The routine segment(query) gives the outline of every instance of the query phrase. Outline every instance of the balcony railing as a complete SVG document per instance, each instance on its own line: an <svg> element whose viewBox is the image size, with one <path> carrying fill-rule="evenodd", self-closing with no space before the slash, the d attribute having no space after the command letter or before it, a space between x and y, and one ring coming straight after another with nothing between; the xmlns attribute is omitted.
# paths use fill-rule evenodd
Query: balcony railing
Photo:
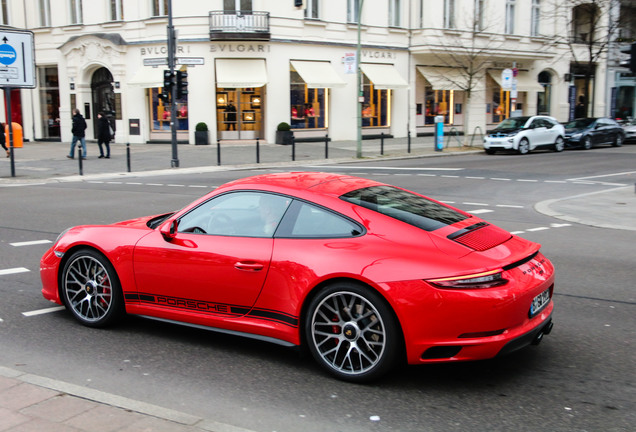
<svg viewBox="0 0 636 432"><path fill-rule="evenodd" d="M271 37L269 26L269 12L243 11L238 11L231 13L223 11L212 11L209 13L210 31L210 40L269 40Z"/></svg>

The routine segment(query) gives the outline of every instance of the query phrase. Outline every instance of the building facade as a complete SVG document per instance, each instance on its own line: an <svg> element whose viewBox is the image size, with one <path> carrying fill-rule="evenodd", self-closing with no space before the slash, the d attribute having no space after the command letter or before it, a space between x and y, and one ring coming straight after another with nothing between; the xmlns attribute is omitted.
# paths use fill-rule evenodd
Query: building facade
<svg viewBox="0 0 636 432"><path fill-rule="evenodd" d="M359 102L361 106L363 135L389 134L396 137L432 133L435 117L442 118L446 128L468 133L483 132L510 115L549 114L564 122L571 117L575 101L584 93L592 95L586 114L607 112L606 58L594 59L594 73L582 79L570 51L584 49L584 45L573 47L568 22L575 13L567 0L561 5L541 0L304 0L302 8L293 0L202 0L194 2L172 1L173 26L177 29L177 69L187 72L189 93L176 101L178 140L193 143L196 124L206 122L212 140L262 139L274 143L277 126L282 122L290 124L297 137L329 136L336 140L356 140ZM16 90L11 94L13 120L22 124L26 139L71 141L71 110L78 107L88 120L87 138L95 137L97 112L105 112L116 128L116 142L144 143L170 141L171 110L161 97L167 53L168 0L0 0L0 16L2 25L34 31L37 89ZM508 88L501 71L513 68L516 88ZM356 59L359 34L361 85L358 89Z"/></svg>

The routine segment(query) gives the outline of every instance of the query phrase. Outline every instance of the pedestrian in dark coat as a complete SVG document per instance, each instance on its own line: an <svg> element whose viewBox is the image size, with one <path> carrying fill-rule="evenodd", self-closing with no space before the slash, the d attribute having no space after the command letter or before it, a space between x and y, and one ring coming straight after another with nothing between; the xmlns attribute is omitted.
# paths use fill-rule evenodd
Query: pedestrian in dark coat
<svg viewBox="0 0 636 432"><path fill-rule="evenodd" d="M75 147L78 141L81 145L82 151L82 158L86 159L87 155L85 139L85 131L87 127L86 121L85 120L78 108L73 109L72 128L72 139L70 151L69 155L66 156L72 160L74 156Z"/></svg>
<svg viewBox="0 0 636 432"><path fill-rule="evenodd" d="M6 152L6 158L10 157L10 151L6 146L5 129L5 125L4 123L0 123L0 145Z"/></svg>
<svg viewBox="0 0 636 432"><path fill-rule="evenodd" d="M103 112L98 112L97 133L97 137L100 154L99 158L110 158L110 151L111 129L110 124ZM104 144L106 151L106 155L104 155L102 144Z"/></svg>

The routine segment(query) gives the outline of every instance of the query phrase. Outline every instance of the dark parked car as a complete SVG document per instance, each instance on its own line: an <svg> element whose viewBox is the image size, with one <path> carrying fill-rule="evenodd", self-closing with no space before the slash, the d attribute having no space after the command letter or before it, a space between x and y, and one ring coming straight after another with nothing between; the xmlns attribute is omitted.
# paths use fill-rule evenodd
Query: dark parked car
<svg viewBox="0 0 636 432"><path fill-rule="evenodd" d="M581 118L565 124L566 142L566 146L582 148L587 150L597 145L610 144L617 147L622 145L625 139L625 133L623 129L615 120L608 118Z"/></svg>

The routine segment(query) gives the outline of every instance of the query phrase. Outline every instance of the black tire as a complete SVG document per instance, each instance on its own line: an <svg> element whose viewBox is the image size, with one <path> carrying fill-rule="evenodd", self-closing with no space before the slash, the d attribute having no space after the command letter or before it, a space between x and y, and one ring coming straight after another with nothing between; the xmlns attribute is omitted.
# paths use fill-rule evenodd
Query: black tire
<svg viewBox="0 0 636 432"><path fill-rule="evenodd" d="M522 155L528 154L530 151L530 144L528 139L526 138L522 138L519 143L517 152Z"/></svg>
<svg viewBox="0 0 636 432"><path fill-rule="evenodd" d="M66 262L62 272L60 281L61 291L61 296L67 309L69 309L76 320L82 324L91 327L103 327L114 323L124 314L124 302L120 283L113 266L103 255L91 249L82 249L73 253Z"/></svg>
<svg viewBox="0 0 636 432"><path fill-rule="evenodd" d="M565 145L563 137L559 136L556 140L554 144L553 148L555 152L560 152L564 151L565 147Z"/></svg>
<svg viewBox="0 0 636 432"><path fill-rule="evenodd" d="M583 138L582 148L585 150L588 150L592 148L592 144L591 139L589 136L587 136Z"/></svg>
<svg viewBox="0 0 636 432"><path fill-rule="evenodd" d="M377 379L391 370L400 356L402 345L401 333L392 311L381 296L370 288L348 282L333 283L322 289L309 305L304 323L305 338L310 351L317 362L332 375L339 379L352 382L366 382Z"/></svg>
<svg viewBox="0 0 636 432"><path fill-rule="evenodd" d="M494 155L496 152L496 150L488 148L489 149L485 149L485 152L489 155Z"/></svg>
<svg viewBox="0 0 636 432"><path fill-rule="evenodd" d="M623 143L623 137L619 134L617 134L615 139L612 145L615 147L621 147Z"/></svg>

